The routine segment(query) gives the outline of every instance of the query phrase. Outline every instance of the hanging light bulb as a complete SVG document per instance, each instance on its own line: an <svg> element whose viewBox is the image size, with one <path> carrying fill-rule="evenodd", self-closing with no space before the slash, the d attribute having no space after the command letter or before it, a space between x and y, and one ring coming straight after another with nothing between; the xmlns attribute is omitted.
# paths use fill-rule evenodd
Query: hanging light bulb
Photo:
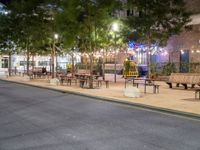
<svg viewBox="0 0 200 150"><path fill-rule="evenodd" d="M166 50L164 53L165 56L169 54L168 53Z"/></svg>

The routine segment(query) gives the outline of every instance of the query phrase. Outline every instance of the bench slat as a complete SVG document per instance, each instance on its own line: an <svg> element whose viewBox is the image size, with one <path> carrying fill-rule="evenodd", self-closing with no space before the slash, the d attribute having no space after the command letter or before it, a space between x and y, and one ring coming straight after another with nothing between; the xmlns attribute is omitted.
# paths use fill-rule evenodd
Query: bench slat
<svg viewBox="0 0 200 150"><path fill-rule="evenodd" d="M200 82L200 74L198 73L172 73L170 76L168 82L167 80L167 84L169 84L171 89L172 85L172 83L178 83L184 85L185 85L186 89L187 88L187 84L195 85L196 84L198 85Z"/></svg>

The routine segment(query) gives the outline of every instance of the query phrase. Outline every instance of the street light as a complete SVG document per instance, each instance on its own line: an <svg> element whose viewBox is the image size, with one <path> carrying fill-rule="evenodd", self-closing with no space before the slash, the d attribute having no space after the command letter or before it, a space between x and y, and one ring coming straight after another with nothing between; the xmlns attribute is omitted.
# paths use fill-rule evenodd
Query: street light
<svg viewBox="0 0 200 150"><path fill-rule="evenodd" d="M57 69L57 65L56 67L54 60L55 62L54 58L56 54L55 41L58 39L59 35L58 34L54 34L53 44L53 48L52 59L52 78L55 78L56 76L55 66Z"/></svg>
<svg viewBox="0 0 200 150"><path fill-rule="evenodd" d="M116 84L116 76L117 72L116 67L116 47L117 49L116 40L116 33L119 29L119 27L117 23L113 23L112 28L112 29L114 33L114 43L115 41L114 46L115 51L114 60L114 72L115 70L114 75L114 81Z"/></svg>
<svg viewBox="0 0 200 150"><path fill-rule="evenodd" d="M119 27L117 23L113 23L112 28L114 32L117 32L119 29Z"/></svg>
<svg viewBox="0 0 200 150"><path fill-rule="evenodd" d="M56 39L57 40L59 36L58 34L54 34L54 39Z"/></svg>

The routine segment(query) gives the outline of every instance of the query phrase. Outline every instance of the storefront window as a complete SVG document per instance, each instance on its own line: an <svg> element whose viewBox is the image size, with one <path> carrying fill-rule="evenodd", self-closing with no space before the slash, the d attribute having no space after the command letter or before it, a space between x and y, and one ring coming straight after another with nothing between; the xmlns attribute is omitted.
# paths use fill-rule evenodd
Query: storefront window
<svg viewBox="0 0 200 150"><path fill-rule="evenodd" d="M39 61L38 64L38 66L49 66L50 62L48 61Z"/></svg>
<svg viewBox="0 0 200 150"><path fill-rule="evenodd" d="M24 66L27 65L27 61L20 61L20 66ZM30 66L34 66L33 65L35 66L35 61L31 61L29 62Z"/></svg>
<svg viewBox="0 0 200 150"><path fill-rule="evenodd" d="M139 52L135 55L137 56L136 59L138 64L143 64L141 65L147 64L147 61L146 52Z"/></svg>
<svg viewBox="0 0 200 150"><path fill-rule="evenodd" d="M8 58L2 58L1 62L2 60L2 66L0 67L4 68L8 68Z"/></svg>

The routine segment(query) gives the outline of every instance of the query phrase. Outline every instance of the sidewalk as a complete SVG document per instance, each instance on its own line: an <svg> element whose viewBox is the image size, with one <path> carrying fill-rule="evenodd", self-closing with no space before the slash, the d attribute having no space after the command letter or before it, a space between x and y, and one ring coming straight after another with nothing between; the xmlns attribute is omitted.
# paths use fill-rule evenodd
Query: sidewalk
<svg viewBox="0 0 200 150"><path fill-rule="evenodd" d="M62 85L64 86L58 85L60 86L51 85L47 79L34 79L30 81L23 81L23 77L16 76L14 77L4 78L0 78L0 79L10 81L31 85L43 87L53 89L65 91L76 92L80 94L80 93L85 95L98 97L110 100L116 100L114 101L124 102L142 105L153 107L155 107L159 109L164 109L186 113L196 114L196 115L200 116L200 100L195 99L194 91L190 90L184 90L183 88L179 87L180 88L169 89L168 85L163 82L158 82L158 84L162 86L160 86L160 93L158 94L153 94L153 92L152 87L147 87L147 93L145 94L143 93L144 89L144 87L140 86L139 88L141 93L141 97L139 98L133 98L125 97L123 93L124 89L124 80L122 79L116 83L115 83L111 81L109 85L109 88L106 88L104 83L101 88L91 89L81 88L73 83L72 82L72 86ZM131 82L130 85L128 86L131 86Z"/></svg>

